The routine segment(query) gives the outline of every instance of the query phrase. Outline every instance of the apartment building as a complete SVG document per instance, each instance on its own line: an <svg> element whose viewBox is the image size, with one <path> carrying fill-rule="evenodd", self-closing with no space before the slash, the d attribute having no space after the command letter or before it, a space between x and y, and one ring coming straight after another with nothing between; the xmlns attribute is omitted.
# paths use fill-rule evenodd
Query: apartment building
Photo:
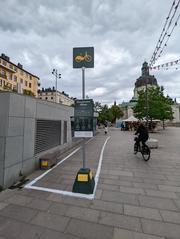
<svg viewBox="0 0 180 239"><path fill-rule="evenodd" d="M36 96L37 97L38 95L37 90L38 92L39 79L40 78L36 76L24 69L23 70L23 65L19 63L17 65L11 62L9 57L4 54L1 54L0 59L0 91L15 91L19 93L24 93Z"/></svg>
<svg viewBox="0 0 180 239"><path fill-rule="evenodd" d="M52 102L60 103L64 105L71 106L74 104L74 100L71 96L71 99L66 93L57 91L57 97L56 95L56 91L54 87L52 89L50 88L42 88L42 90L38 90L38 98L44 100L46 100Z"/></svg>

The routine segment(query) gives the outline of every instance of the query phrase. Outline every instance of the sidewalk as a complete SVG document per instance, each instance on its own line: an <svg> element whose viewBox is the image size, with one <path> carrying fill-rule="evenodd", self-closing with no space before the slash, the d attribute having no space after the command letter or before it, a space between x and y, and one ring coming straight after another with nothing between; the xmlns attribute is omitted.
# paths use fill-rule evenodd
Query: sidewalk
<svg viewBox="0 0 180 239"><path fill-rule="evenodd" d="M151 159L147 162L143 161L140 154L133 155L133 132L123 132L118 129L110 130L107 137L102 132L86 145L87 159L88 166L92 169L95 175L102 146L108 136L111 136L105 147L100 175L94 200L78 198L37 190L27 189L17 190L6 190L0 194L0 239L54 239L58 238L69 239L102 239L180 239L180 147L179 143L180 139L180 128L168 128L164 131L150 135L159 140L159 149L152 149ZM42 187L51 187L70 191L76 169L82 166L81 157L81 153L79 150L77 153L57 167L44 177L35 184ZM38 171L30 176L31 180L35 178L43 172Z"/></svg>

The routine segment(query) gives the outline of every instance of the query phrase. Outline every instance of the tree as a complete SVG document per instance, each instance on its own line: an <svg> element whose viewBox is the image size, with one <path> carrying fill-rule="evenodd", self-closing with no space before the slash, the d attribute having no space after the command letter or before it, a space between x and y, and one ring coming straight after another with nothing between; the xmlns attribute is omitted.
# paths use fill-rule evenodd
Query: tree
<svg viewBox="0 0 180 239"><path fill-rule="evenodd" d="M171 106L173 102L171 98L169 96L165 97L164 95L163 88L158 87L154 88L155 87L151 87L147 89L147 103L146 100L146 92L143 90L142 90L138 92L138 101L135 107L134 108L134 112L137 118L141 119L148 116L148 117L152 123L153 118L154 119L158 119L163 121L163 129L164 127L164 121L168 119L170 120L174 117L172 117L173 114Z"/></svg>
<svg viewBox="0 0 180 239"><path fill-rule="evenodd" d="M108 105L104 105L99 113L98 121L102 123L104 123L106 120L111 122L113 118L112 112L109 110Z"/></svg>
<svg viewBox="0 0 180 239"><path fill-rule="evenodd" d="M120 106L116 105L114 105L110 108L110 112L111 111L113 116L112 123L115 123L117 118L119 119L120 118L123 116L123 112Z"/></svg>

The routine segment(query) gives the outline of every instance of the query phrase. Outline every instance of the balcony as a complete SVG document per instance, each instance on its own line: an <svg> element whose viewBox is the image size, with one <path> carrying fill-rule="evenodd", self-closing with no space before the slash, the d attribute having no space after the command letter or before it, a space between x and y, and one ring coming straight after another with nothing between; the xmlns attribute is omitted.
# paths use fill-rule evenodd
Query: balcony
<svg viewBox="0 0 180 239"><path fill-rule="evenodd" d="M0 66L7 70L13 72L11 73L16 73L16 71L8 65L10 64L8 63L5 64L7 65L2 64L2 62L0 62Z"/></svg>

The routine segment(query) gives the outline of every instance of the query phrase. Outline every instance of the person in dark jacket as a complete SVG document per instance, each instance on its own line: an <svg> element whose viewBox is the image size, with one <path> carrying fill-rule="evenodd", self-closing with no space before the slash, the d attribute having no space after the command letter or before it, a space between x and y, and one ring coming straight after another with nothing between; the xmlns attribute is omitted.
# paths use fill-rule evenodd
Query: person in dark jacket
<svg viewBox="0 0 180 239"><path fill-rule="evenodd" d="M148 140L149 136L147 128L146 128L142 122L140 122L138 127L135 133L135 135L137 135L139 136L135 139L138 146L139 146L139 143L142 142L142 145L145 146L145 142Z"/></svg>

